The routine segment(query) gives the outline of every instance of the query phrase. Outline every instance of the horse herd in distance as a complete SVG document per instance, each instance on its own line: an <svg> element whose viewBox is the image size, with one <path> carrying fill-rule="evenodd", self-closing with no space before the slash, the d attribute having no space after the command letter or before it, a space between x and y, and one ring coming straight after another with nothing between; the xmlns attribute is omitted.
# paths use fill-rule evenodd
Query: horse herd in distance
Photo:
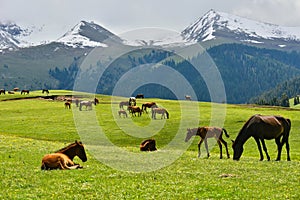
<svg viewBox="0 0 300 200"><path fill-rule="evenodd" d="M29 94L29 90L24 90L26 89L20 90L19 88L15 88L12 90L7 91L8 94L14 94L19 91L20 91L20 94ZM6 90L4 89L0 89L0 95L3 94L5 95L6 94ZM50 92L47 90L45 90L49 92L48 93ZM44 94L44 89L43 92Z"/></svg>

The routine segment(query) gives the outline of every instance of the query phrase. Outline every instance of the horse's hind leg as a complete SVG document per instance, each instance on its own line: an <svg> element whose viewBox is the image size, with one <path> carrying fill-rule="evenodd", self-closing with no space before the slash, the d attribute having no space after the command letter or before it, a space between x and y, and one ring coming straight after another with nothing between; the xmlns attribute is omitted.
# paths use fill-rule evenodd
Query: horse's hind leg
<svg viewBox="0 0 300 200"><path fill-rule="evenodd" d="M278 153L276 161L280 161L281 159L281 155L283 143L281 143L280 138L280 137L276 138L275 137L275 141L277 145L278 151Z"/></svg>
<svg viewBox="0 0 300 200"><path fill-rule="evenodd" d="M205 141L205 147L207 152L207 156L209 159L210 156L208 148L207 138L205 138L204 143Z"/></svg>

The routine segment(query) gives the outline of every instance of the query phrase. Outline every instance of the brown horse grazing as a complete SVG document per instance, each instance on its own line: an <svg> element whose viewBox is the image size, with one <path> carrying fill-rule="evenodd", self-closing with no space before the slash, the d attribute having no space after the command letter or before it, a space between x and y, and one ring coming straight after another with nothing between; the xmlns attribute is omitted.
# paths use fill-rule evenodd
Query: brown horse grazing
<svg viewBox="0 0 300 200"><path fill-rule="evenodd" d="M121 115L125 115L123 116L127 118L128 116L126 111L125 110L122 110L118 111L119 117L121 117Z"/></svg>
<svg viewBox="0 0 300 200"><path fill-rule="evenodd" d="M59 150L54 153L45 155L42 160L41 170L64 169L74 169L83 168L79 164L75 164L73 161L74 157L77 156L84 162L88 161L86 155L85 150L83 144L79 141L74 141L76 142L71 144L66 147Z"/></svg>
<svg viewBox="0 0 300 200"><path fill-rule="evenodd" d="M45 93L48 95L49 94L49 90L47 89L43 89L42 91L43 95Z"/></svg>
<svg viewBox="0 0 300 200"><path fill-rule="evenodd" d="M143 104L142 105L142 110L144 113L144 110L147 114L147 108L157 108L158 107L155 102L147 102Z"/></svg>
<svg viewBox="0 0 300 200"><path fill-rule="evenodd" d="M140 107L136 106L128 106L129 113L133 114L131 115L133 116L134 115L135 117L137 112L139 117L140 116L142 115L142 109L141 111Z"/></svg>
<svg viewBox="0 0 300 200"><path fill-rule="evenodd" d="M0 89L0 96L2 93L5 94L5 89Z"/></svg>
<svg viewBox="0 0 300 200"><path fill-rule="evenodd" d="M185 95L185 99L188 100L192 101L191 100L191 96L187 95Z"/></svg>
<svg viewBox="0 0 300 200"><path fill-rule="evenodd" d="M127 106L128 107L129 106L129 102L127 101L123 101L119 103L119 107L120 109L124 109L123 106Z"/></svg>
<svg viewBox="0 0 300 200"><path fill-rule="evenodd" d="M260 154L260 158L261 162L264 159L262 151L260 141L262 144L264 152L265 151L268 161L270 160L264 140L267 139L267 140L274 139L277 145L278 153L276 161L279 161L281 157L281 153L283 145L286 144L287 160L290 161L289 148L289 144L288 140L289 134L291 127L291 120L280 116L271 116L253 115L244 125L232 145L234 153L233 160L239 160L243 152L243 146L246 141L252 136L255 140L257 144Z"/></svg>
<svg viewBox="0 0 300 200"><path fill-rule="evenodd" d="M211 138L213 137L216 139L220 149L220 159L222 159L222 144L220 143L223 143L225 147L227 155L227 158L230 158L230 156L228 151L227 142L222 138L223 130L227 138L229 136L227 132L224 128L214 127L197 127L199 128L194 128L192 129L188 128L187 130L187 134L185 140L186 143L191 137L195 135L200 136L201 139L200 140L198 144L198 156L199 158L201 154L200 149L200 147L203 141L205 142L205 146L207 153L207 157L211 157L210 156L208 149L207 138Z"/></svg>
<svg viewBox="0 0 300 200"><path fill-rule="evenodd" d="M157 150L156 145L156 141L153 139L146 139L148 140L144 140L140 145L140 151L155 151Z"/></svg>
<svg viewBox="0 0 300 200"><path fill-rule="evenodd" d="M89 110L87 109L92 110L92 102L90 101L81 101L79 104L79 110L82 111L82 106L85 106L86 108L86 110Z"/></svg>
<svg viewBox="0 0 300 200"><path fill-rule="evenodd" d="M156 119L156 113L163 115L161 117L161 119L167 117L168 120L169 118L169 114L167 110L163 108L159 108L155 107L157 108L152 108L152 119Z"/></svg>
<svg viewBox="0 0 300 200"><path fill-rule="evenodd" d="M23 90L22 89L21 94L29 94L29 90Z"/></svg>
<svg viewBox="0 0 300 200"><path fill-rule="evenodd" d="M65 109L68 109L66 108L71 109L71 102L68 101L64 103L65 107Z"/></svg>

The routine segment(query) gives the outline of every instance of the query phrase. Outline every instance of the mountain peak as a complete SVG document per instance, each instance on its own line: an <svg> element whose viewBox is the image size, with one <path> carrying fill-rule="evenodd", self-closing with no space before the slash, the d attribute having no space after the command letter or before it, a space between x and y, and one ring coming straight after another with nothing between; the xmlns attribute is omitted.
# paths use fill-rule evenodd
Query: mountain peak
<svg viewBox="0 0 300 200"><path fill-rule="evenodd" d="M215 39L219 37L233 40L238 41L256 43L263 43L267 40L290 41L300 41L300 29L297 27L286 27L257 21L245 18L231 14L220 12L216 12L215 10L211 10L202 17L197 20L185 29L182 33L183 36L186 40L191 41L203 42Z"/></svg>
<svg viewBox="0 0 300 200"><path fill-rule="evenodd" d="M117 36L101 26L93 22L93 21L89 22L82 20L84 21L81 21L77 24L69 31L62 36L62 37L57 40L57 42L62 43L68 46L75 47L73 48L79 47L83 48L84 47L106 47L105 40L112 38L116 40L121 41L121 39L117 37Z"/></svg>

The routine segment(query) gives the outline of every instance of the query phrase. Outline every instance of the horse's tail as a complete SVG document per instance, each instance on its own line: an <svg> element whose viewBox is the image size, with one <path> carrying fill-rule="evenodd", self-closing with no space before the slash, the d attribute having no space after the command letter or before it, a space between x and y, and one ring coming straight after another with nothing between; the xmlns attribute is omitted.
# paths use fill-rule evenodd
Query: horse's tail
<svg viewBox="0 0 300 200"><path fill-rule="evenodd" d="M222 128L222 129L224 132L227 138L229 138L230 137L225 128Z"/></svg>
<svg viewBox="0 0 300 200"><path fill-rule="evenodd" d="M165 110L165 111L167 118L168 120L169 118L169 114L167 110Z"/></svg>

